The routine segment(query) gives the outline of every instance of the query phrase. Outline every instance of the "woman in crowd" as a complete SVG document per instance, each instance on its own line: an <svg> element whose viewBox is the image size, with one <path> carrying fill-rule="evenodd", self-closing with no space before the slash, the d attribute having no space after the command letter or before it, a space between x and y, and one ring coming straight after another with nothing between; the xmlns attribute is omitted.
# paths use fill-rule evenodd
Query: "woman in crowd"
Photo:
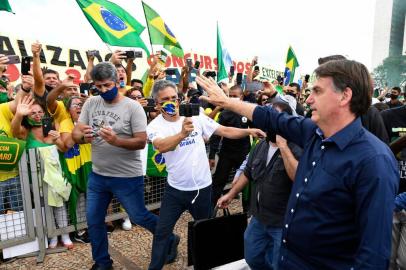
<svg viewBox="0 0 406 270"><path fill-rule="evenodd" d="M43 129L43 121L45 114L45 110L29 96L25 96L20 103L18 102L16 113L11 123L11 127L14 137L21 139L26 140L26 148L28 149L44 147L56 145L59 151L65 151L66 149L58 131L54 130L50 130L48 134L44 134ZM61 207L53 207L57 225L60 227L67 227L67 216L65 204ZM61 236L64 247L72 248L73 244L68 234L64 234ZM49 247L54 249L58 243L58 237L54 237L50 240Z"/></svg>

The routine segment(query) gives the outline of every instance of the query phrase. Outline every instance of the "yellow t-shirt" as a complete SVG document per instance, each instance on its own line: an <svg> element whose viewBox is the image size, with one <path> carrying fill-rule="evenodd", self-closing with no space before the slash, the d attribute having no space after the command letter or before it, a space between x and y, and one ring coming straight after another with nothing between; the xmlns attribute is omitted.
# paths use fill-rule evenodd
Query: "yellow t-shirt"
<svg viewBox="0 0 406 270"><path fill-rule="evenodd" d="M55 114L50 113L54 120L54 122L59 124L63 121L67 119L71 120L71 117L69 113L65 107L64 103L61 101L56 101L57 103L57 107L54 113Z"/></svg>
<svg viewBox="0 0 406 270"><path fill-rule="evenodd" d="M57 130L61 133L72 133L74 126L73 122L71 118L67 118L69 119L64 119L59 125L59 130Z"/></svg>
<svg viewBox="0 0 406 270"><path fill-rule="evenodd" d="M9 102L5 103L0 104L0 136L5 136L9 138L14 138L14 137L11 130L11 122L14 116L10 109ZM4 181L11 178L16 177L18 174L18 167L10 171L0 171L0 181Z"/></svg>

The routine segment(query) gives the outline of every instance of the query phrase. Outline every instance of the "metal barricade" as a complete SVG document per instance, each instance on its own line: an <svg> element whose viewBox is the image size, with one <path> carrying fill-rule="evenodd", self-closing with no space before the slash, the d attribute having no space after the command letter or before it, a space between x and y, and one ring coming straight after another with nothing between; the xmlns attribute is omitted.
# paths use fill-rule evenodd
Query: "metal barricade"
<svg viewBox="0 0 406 270"><path fill-rule="evenodd" d="M0 182L0 249L2 249L30 242L35 240L35 231L29 180L29 173L27 157L24 152L19 163L19 175Z"/></svg>

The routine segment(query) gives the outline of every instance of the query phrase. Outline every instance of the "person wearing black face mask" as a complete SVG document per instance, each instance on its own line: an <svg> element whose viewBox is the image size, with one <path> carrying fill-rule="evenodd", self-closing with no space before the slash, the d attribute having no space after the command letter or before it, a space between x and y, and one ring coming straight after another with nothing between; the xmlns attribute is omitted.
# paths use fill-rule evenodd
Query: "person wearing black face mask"
<svg viewBox="0 0 406 270"><path fill-rule="evenodd" d="M400 87L393 87L391 90L390 99L391 100L385 103L391 108L399 107L403 105L402 102L398 99L400 95L401 91Z"/></svg>
<svg viewBox="0 0 406 270"><path fill-rule="evenodd" d="M217 201L217 206L221 208L227 207L231 201L243 188L249 181L253 183L251 191L250 212L253 216L245 232L245 260L252 269L278 269L279 249L281 244L281 240L283 224L283 219L297 166L302 151L303 150L294 144L287 141L270 129L267 133L267 138L259 142L252 151L244 169L240 168L243 172L239 177L231 190ZM292 114L292 110L287 102L278 97L273 100L272 106L278 111Z"/></svg>
<svg viewBox="0 0 406 270"><path fill-rule="evenodd" d="M298 96L300 92L300 85L296 83L290 83L286 90L286 94L291 96L295 98L297 100L296 111L297 114L303 116L305 111L303 106L302 105L298 100Z"/></svg>

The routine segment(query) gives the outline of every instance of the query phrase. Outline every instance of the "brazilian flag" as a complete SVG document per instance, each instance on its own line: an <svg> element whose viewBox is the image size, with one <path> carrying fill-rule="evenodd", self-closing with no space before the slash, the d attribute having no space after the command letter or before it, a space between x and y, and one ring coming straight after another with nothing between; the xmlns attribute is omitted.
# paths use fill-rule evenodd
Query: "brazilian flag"
<svg viewBox="0 0 406 270"><path fill-rule="evenodd" d="M0 10L2 10L13 13L14 15L14 12L13 12L9 3L8 0L0 0Z"/></svg>
<svg viewBox="0 0 406 270"><path fill-rule="evenodd" d="M295 74L295 71L296 69L299 65L297 58L291 46L289 46L286 60L285 75L284 73L285 79L285 85L289 85L288 84L293 82Z"/></svg>
<svg viewBox="0 0 406 270"><path fill-rule="evenodd" d="M178 41L167 25L165 23L158 13L153 10L153 9L143 2L142 1L145 17L147 22L147 26L149 31L150 39L151 44L162 45L169 51L174 55L180 57L184 57L184 52Z"/></svg>
<svg viewBox="0 0 406 270"><path fill-rule="evenodd" d="M138 47L144 49L149 56L149 52L140 36L145 27L143 26L137 21L127 12L119 6L106 0L76 0L76 1L86 17L101 39L106 43L114 46L131 47Z"/></svg>
<svg viewBox="0 0 406 270"><path fill-rule="evenodd" d="M152 143L148 143L148 149L147 170L147 174L148 176L157 177L166 177L167 175L165 160L163 156L163 154L158 151L153 147Z"/></svg>
<svg viewBox="0 0 406 270"><path fill-rule="evenodd" d="M75 144L74 146L64 153L59 153L59 157L61 165L64 178L71 184L72 188L69 200L68 201L68 205L70 220L75 227L77 224L77 218L76 213L77 205L80 193L86 193L87 188L88 176L92 170L91 151L91 144Z"/></svg>

